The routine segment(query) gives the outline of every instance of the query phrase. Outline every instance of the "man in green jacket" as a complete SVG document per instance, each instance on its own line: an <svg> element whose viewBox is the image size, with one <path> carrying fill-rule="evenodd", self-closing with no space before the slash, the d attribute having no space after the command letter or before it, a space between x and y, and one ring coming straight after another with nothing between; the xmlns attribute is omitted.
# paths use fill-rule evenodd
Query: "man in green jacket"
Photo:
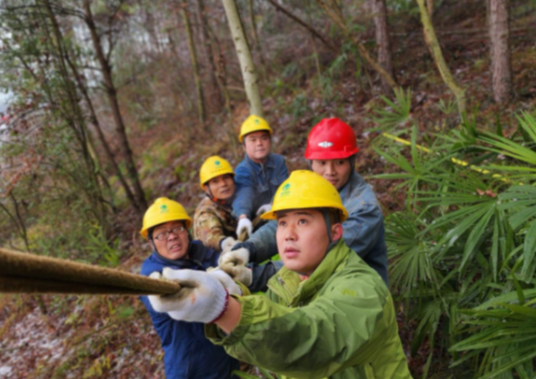
<svg viewBox="0 0 536 379"><path fill-rule="evenodd" d="M206 335L213 343L222 345L230 355L288 378L385 378L402 379L411 378L399 336L395 312L389 291L379 275L346 246L342 238L343 228L341 224L348 216L335 187L319 175L310 171L295 171L279 188L274 197L272 210L262 216L267 219L277 219L276 239L279 253L285 266L269 281L267 295L230 296L222 285L205 273L185 270L175 271L164 271L163 276L168 279L178 281L183 289L172 296L150 296L151 303L156 310L169 313L172 318L189 321L207 320ZM153 277L159 278L161 274L155 273Z"/></svg>

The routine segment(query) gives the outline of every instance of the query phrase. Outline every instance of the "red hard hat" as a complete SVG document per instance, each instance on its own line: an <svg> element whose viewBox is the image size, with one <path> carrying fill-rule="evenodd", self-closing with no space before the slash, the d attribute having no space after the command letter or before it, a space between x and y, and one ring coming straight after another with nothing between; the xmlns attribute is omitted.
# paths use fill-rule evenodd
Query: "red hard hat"
<svg viewBox="0 0 536 379"><path fill-rule="evenodd" d="M359 150L357 146L355 133L349 125L337 118L330 118L328 119L323 119L316 125L312 128L308 136L305 154L305 158L311 160L320 160L341 159L349 157L357 153Z"/></svg>

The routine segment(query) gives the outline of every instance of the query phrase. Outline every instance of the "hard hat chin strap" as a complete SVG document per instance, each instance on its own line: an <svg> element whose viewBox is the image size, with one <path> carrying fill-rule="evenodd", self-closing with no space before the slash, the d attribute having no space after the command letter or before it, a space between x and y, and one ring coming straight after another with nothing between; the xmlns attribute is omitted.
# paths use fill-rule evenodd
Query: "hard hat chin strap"
<svg viewBox="0 0 536 379"><path fill-rule="evenodd" d="M212 192L210 186L208 182L204 184L208 192L205 192L205 195L212 201L217 204L226 205L230 202L227 200L221 200L215 197ZM234 182L234 177L233 180Z"/></svg>
<svg viewBox="0 0 536 379"><path fill-rule="evenodd" d="M329 241L330 246L332 243L331 222L329 217L329 213L327 209L322 209L322 212L326 227L328 237Z"/></svg>

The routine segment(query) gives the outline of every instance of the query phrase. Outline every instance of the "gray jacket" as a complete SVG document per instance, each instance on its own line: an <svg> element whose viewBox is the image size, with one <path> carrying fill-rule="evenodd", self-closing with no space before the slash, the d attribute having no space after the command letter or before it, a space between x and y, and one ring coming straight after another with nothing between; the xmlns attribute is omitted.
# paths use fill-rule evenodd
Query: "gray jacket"
<svg viewBox="0 0 536 379"><path fill-rule="evenodd" d="M347 245L361 257L367 264L378 272L388 286L387 251L385 240L384 218L380 206L372 189L359 174L353 172L348 181L339 191L343 203L349 214L348 219L343 223L344 231L343 237ZM277 221L270 221L253 233L249 240L240 245L249 249L251 262L262 262L277 254L277 248L275 236L277 225Z"/></svg>

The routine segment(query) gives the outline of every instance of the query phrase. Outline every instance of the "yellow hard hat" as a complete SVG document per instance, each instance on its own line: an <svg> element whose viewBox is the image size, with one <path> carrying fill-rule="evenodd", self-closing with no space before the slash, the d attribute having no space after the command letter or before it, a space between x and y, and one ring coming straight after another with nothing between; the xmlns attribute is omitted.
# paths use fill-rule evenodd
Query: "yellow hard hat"
<svg viewBox="0 0 536 379"><path fill-rule="evenodd" d="M239 140L242 144L244 136L253 132L260 131L267 131L271 136L273 132L266 120L258 116L254 115L251 115L242 123L239 138Z"/></svg>
<svg viewBox="0 0 536 379"><path fill-rule="evenodd" d="M151 228L164 223L172 221L184 221L186 228L189 229L192 224L192 219L190 218L181 204L166 197L160 197L148 208L143 217L143 226L140 233L144 238L147 238L149 228Z"/></svg>
<svg viewBox="0 0 536 379"><path fill-rule="evenodd" d="M280 185L274 197L273 204L271 211L265 213L260 217L266 219L276 219L276 212L284 210L306 209L317 208L330 208L339 210L341 214L341 222L345 221L348 217L348 213L342 202L339 194L337 190L331 183L315 172L306 170L298 170L291 173L290 177Z"/></svg>
<svg viewBox="0 0 536 379"><path fill-rule="evenodd" d="M202 189L205 189L205 184L210 180L216 177L226 174L230 174L234 176L234 172L232 167L228 161L218 156L212 156L207 158L201 167L200 172L200 184Z"/></svg>

